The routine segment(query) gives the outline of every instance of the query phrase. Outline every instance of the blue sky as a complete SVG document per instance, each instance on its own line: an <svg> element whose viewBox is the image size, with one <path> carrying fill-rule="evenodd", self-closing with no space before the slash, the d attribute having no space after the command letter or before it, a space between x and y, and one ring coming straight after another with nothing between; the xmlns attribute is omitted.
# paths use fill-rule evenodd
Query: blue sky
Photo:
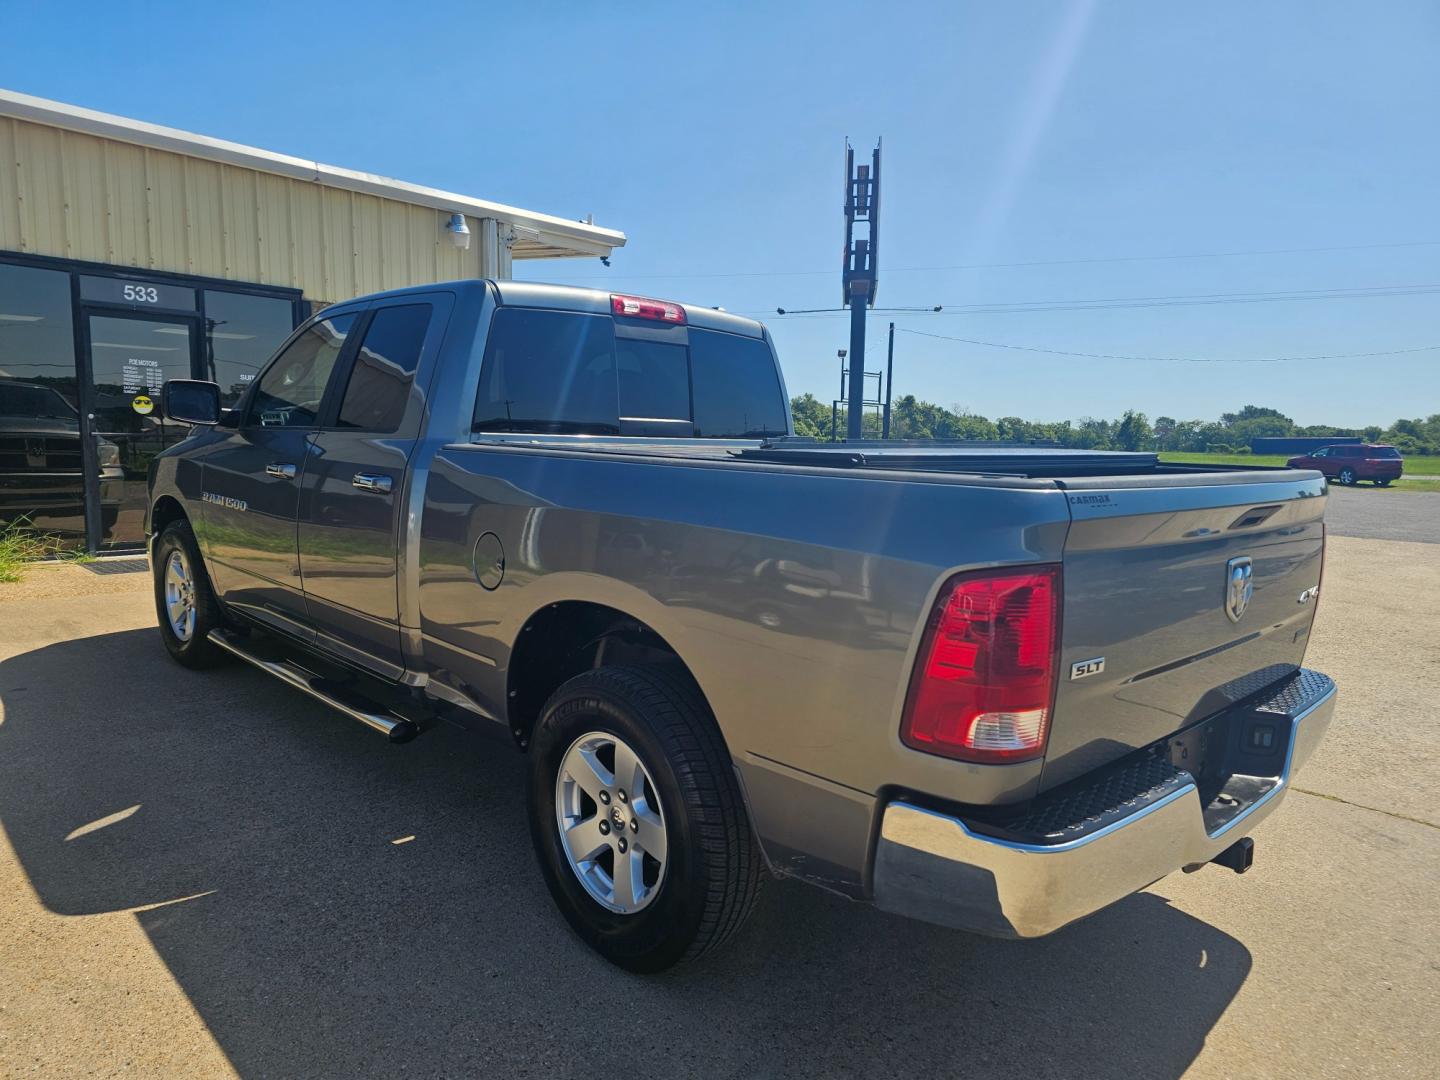
<svg viewBox="0 0 1440 1080"><path fill-rule="evenodd" d="M1364 4L1282 0L1174 5L1140 2L650 4L369 4L104 5L0 1L7 42L0 86L566 216L589 214L631 237L608 271L592 260L517 264L517 276L599 285L753 312L836 305L839 294L841 159L844 136L865 150L885 136L880 304L952 307L1142 297L1186 297L1160 306L897 317L901 329L1040 349L1144 357L1247 359L1440 347L1440 290L1341 299L1195 303L1203 295L1440 287L1440 7L1424 0ZM1275 405L1304 423L1368 424L1440 411L1440 350L1371 358L1251 363L1087 359L898 334L896 391L987 414L1052 419L1115 415L1130 406L1154 415L1211 419L1247 403ZM770 318L792 392L836 393L836 349L849 343L846 317ZM885 316L871 319L871 366L883 355ZM1263 250L1288 254L1093 261Z"/></svg>

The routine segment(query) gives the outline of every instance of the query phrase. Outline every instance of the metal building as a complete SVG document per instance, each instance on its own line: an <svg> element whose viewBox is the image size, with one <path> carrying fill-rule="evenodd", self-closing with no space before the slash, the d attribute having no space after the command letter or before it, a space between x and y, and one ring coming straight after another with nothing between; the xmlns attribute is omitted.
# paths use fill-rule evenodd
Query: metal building
<svg viewBox="0 0 1440 1080"><path fill-rule="evenodd" d="M371 291L469 277L506 278L515 259L607 256L626 241L618 231L0 90L0 528L15 520L95 551L138 545L147 465L158 451L184 434L162 420L153 395L172 376L214 379L234 401L277 346L316 307ZM86 503L99 508L86 529Z"/></svg>

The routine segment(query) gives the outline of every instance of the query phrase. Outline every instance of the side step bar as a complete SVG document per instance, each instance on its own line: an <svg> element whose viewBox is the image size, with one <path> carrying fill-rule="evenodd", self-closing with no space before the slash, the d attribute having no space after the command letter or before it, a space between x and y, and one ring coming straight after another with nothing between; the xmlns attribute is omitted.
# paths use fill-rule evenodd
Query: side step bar
<svg viewBox="0 0 1440 1080"><path fill-rule="evenodd" d="M412 721L392 714L374 712L342 699L338 686L288 661L267 659L251 649L245 639L217 628L209 633L208 639L219 647L353 719L387 736L391 742L402 743L414 738L420 730Z"/></svg>

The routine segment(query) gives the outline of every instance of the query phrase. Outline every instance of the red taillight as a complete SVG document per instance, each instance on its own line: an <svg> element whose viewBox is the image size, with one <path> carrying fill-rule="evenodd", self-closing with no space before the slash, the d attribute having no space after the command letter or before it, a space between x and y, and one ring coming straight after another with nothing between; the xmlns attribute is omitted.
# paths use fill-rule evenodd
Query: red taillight
<svg viewBox="0 0 1440 1080"><path fill-rule="evenodd" d="M1045 750L1054 691L1059 617L1060 567L1052 565L1013 570L988 571L956 575L943 586L926 628L912 676L901 731L902 741L914 749L967 761L985 763L1015 762L1041 756Z"/></svg>
<svg viewBox="0 0 1440 1080"><path fill-rule="evenodd" d="M671 302L618 294L612 294L612 310L615 315L645 319L681 325L686 324L686 315L682 306Z"/></svg>

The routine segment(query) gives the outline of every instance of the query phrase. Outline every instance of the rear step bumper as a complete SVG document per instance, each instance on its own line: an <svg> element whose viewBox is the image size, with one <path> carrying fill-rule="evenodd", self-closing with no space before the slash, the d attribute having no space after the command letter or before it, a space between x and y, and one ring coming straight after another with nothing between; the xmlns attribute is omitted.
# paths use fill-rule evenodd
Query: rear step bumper
<svg viewBox="0 0 1440 1080"><path fill-rule="evenodd" d="M1034 803L1023 818L998 827L899 800L889 803L884 812L874 864L874 898L878 907L914 918L992 936L1022 938L1043 936L1098 910L1182 868L1193 869L1226 854L1225 866L1239 858L1228 851L1281 803L1293 777L1321 740L1333 714L1337 694L1333 681L1318 672L1301 670L1234 712L1236 738L1245 739L1258 730L1277 734L1275 776L1235 775L1202 807L1200 787L1190 773L1172 766L1158 751L1128 759Z"/></svg>
<svg viewBox="0 0 1440 1080"><path fill-rule="evenodd" d="M417 726L410 720L369 707L369 703L358 700L343 687L301 667L290 660L269 658L256 651L245 637L218 628L207 635L214 644L295 688L326 704L352 719L362 723L397 743L409 741L419 732Z"/></svg>

